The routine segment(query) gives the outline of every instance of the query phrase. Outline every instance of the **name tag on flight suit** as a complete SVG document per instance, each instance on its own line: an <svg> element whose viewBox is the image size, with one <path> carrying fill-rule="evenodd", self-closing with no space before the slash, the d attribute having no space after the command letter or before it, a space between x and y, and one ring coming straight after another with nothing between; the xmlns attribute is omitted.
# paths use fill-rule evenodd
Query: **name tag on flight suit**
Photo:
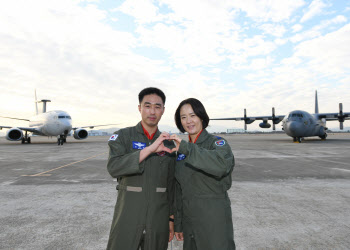
<svg viewBox="0 0 350 250"><path fill-rule="evenodd" d="M187 156L183 154L179 154L177 158L177 161L180 161L185 159L186 157Z"/></svg>
<svg viewBox="0 0 350 250"><path fill-rule="evenodd" d="M132 140L133 149L137 149L141 150L145 148L146 147L146 143L139 142L133 141Z"/></svg>

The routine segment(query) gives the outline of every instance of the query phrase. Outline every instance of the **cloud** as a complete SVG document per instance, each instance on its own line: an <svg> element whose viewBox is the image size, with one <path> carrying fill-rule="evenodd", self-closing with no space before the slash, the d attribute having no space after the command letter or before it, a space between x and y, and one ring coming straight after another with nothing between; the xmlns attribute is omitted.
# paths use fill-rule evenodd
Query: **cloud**
<svg viewBox="0 0 350 250"><path fill-rule="evenodd" d="M10 1L0 6L0 114L25 117L34 112L33 93L37 87L38 97L52 99L48 109L63 109L70 113L76 125L123 122L120 127L133 125L139 122L137 93L144 87L153 86L161 88L167 95L166 111L162 119L162 124L173 125L173 115L179 102L188 97L196 97L202 101L211 117L241 115L243 108L247 107L252 115L270 114L272 105L282 114L296 108L310 110L315 89L327 94L324 110L331 109L341 96L345 98L344 107L350 107L349 75L349 21L343 11L333 11L332 6L322 7L320 13L327 12L332 18L322 19L314 15L316 25L310 27L307 23L296 23L302 15L302 7L306 6L305 1L222 1L200 0L189 1L181 0L140 1L128 0L110 9L104 9L104 4L97 1L73 1L69 0L55 1ZM223 122L223 126L233 127L232 123ZM314 8L311 4L307 10Z"/></svg>
<svg viewBox="0 0 350 250"><path fill-rule="evenodd" d="M269 1L249 0L243 1L231 1L231 7L237 8L246 13L246 16L258 22L268 22L266 21L279 22L289 20L292 15L294 11L295 11L306 4L303 0L289 0L285 1L273 0Z"/></svg>
<svg viewBox="0 0 350 250"><path fill-rule="evenodd" d="M297 34L290 38L290 40L294 43L301 42L299 41L307 40L320 36L324 30L335 25L341 24L347 22L347 18L343 15L339 15L331 19L320 21L322 22L318 25L313 26L312 28L303 32Z"/></svg>
<svg viewBox="0 0 350 250"><path fill-rule="evenodd" d="M264 32L264 33L278 37L282 37L286 31L285 27L282 25L268 24L264 24L260 26L260 30L261 28Z"/></svg>
<svg viewBox="0 0 350 250"><path fill-rule="evenodd" d="M299 24L296 24L292 26L293 33L294 32L298 32L302 30L303 28L303 26Z"/></svg>
<svg viewBox="0 0 350 250"><path fill-rule="evenodd" d="M309 20L318 15L322 14L323 10L324 9L329 6L321 0L313 0L311 4L309 5L308 9L301 19L300 22L303 23Z"/></svg>

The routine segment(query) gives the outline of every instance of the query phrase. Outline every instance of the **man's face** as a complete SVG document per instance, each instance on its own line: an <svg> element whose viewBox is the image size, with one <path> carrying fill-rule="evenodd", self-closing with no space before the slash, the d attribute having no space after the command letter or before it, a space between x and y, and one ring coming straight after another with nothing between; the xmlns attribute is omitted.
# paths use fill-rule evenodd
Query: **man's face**
<svg viewBox="0 0 350 250"><path fill-rule="evenodd" d="M151 95L145 95L141 103L138 107L141 114L142 120L143 125L148 125L146 126L152 127L157 126L164 112L164 105L162 99L158 95L154 94L149 94Z"/></svg>

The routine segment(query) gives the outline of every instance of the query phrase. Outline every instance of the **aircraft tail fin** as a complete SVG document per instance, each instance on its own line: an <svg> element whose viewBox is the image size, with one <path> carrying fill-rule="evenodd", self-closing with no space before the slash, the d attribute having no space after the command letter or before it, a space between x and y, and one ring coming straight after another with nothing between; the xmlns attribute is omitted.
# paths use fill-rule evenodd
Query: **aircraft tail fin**
<svg viewBox="0 0 350 250"><path fill-rule="evenodd" d="M317 90L316 89L315 96L315 114L318 114L319 113L318 102Z"/></svg>
<svg viewBox="0 0 350 250"><path fill-rule="evenodd" d="M36 115L38 115L38 107L37 103L38 103L37 99L36 88L35 90L35 103L36 111Z"/></svg>

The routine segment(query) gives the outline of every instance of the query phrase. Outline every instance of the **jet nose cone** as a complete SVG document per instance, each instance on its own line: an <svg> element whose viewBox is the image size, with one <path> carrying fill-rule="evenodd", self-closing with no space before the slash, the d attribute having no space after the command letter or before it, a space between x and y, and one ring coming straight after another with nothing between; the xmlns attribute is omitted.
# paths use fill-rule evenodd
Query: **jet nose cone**
<svg viewBox="0 0 350 250"><path fill-rule="evenodd" d="M72 126L70 121L61 121L61 124L65 131L66 130L71 130Z"/></svg>

